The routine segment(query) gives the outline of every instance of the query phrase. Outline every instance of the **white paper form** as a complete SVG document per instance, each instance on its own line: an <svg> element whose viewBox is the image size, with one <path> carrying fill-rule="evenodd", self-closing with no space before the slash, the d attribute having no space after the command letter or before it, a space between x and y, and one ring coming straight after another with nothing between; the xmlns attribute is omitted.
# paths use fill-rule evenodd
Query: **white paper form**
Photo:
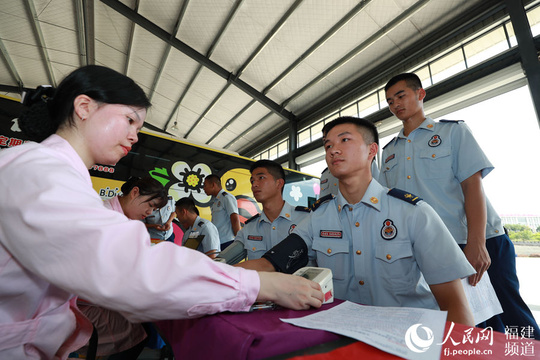
<svg viewBox="0 0 540 360"><path fill-rule="evenodd" d="M503 312L501 305L490 281L488 273L485 271L482 277L478 284L474 287L469 284L468 277L461 280L474 318L474 323L476 325L494 316Z"/></svg>
<svg viewBox="0 0 540 360"><path fill-rule="evenodd" d="M443 311L415 308L364 306L347 301L330 309L300 318L292 319L281 319L281 321L305 328L325 330L353 338L366 343L386 352L412 360L440 360L442 343L446 321L447 312Z"/></svg>

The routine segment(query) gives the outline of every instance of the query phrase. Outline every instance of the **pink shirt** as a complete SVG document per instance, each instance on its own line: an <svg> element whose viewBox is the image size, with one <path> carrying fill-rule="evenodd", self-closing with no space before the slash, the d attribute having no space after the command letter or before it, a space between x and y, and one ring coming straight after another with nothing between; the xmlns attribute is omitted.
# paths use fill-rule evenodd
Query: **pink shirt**
<svg viewBox="0 0 540 360"><path fill-rule="evenodd" d="M75 294L91 302L120 312L132 322L195 317L225 311L247 311L256 298L260 285L258 273L214 262L199 252L165 242L152 246L145 226L142 222L129 220L122 214L106 208L97 193L93 190L88 170L70 144L59 136L53 135L40 144L30 143L0 151L0 359L40 358L40 352L47 358L66 358L69 353L84 345L90 336L91 327L74 307Z"/></svg>

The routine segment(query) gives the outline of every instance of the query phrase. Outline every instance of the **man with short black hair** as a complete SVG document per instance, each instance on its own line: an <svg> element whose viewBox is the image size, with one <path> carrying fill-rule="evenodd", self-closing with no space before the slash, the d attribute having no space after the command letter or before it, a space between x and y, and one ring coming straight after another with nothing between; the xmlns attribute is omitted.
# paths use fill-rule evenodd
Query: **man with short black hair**
<svg viewBox="0 0 540 360"><path fill-rule="evenodd" d="M250 260L258 259L269 249L276 245L290 234L301 220L309 215L309 208L301 206L295 207L283 200L282 195L285 183L285 173L281 165L274 161L268 160L259 160L250 166L250 182L254 198L263 205L263 211L247 220L243 228L237 235L233 244L220 254L218 258L225 259L228 264L235 264L246 257Z"/></svg>
<svg viewBox="0 0 540 360"><path fill-rule="evenodd" d="M458 244L462 247L467 259L477 272L468 279L473 286L479 282L483 274L487 269L492 284L503 309L503 313L495 316L487 321L482 327L489 326L495 330L505 332L508 326L533 328L535 338L540 340L540 330L531 312L521 297L519 291L519 283L516 272L514 246L505 232L500 218L484 194L482 181L494 168L476 141L470 130L463 121L442 120L437 122L425 116L423 104L426 94L418 76L413 73L402 73L389 80L385 87L386 95L390 111L403 122L403 130L383 148L382 165L379 180L385 186L401 188L415 193L424 198L440 216Z"/></svg>
<svg viewBox="0 0 540 360"><path fill-rule="evenodd" d="M187 197L185 197L178 200L175 205L175 209L177 217L182 226L184 233L182 241L183 247L189 239L196 239L200 236L204 236L201 241L196 250L204 253L214 259L219 251L219 235L216 227L210 221L199 216L199 211L196 206L194 200Z"/></svg>
<svg viewBox="0 0 540 360"><path fill-rule="evenodd" d="M238 206L235 196L222 189L221 180L217 175L212 174L205 177L203 185L203 189L206 194L214 198L211 208L212 222L216 227L218 229L222 251L233 242L235 236L241 228L239 215Z"/></svg>

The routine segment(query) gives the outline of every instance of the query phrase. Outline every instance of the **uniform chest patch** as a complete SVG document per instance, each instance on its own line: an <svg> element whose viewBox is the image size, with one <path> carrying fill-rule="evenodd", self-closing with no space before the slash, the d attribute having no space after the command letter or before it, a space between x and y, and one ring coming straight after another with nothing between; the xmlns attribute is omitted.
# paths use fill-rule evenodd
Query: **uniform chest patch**
<svg viewBox="0 0 540 360"><path fill-rule="evenodd" d="M253 235L248 235L247 239L249 240L256 241L261 241L263 240L263 236Z"/></svg>
<svg viewBox="0 0 540 360"><path fill-rule="evenodd" d="M291 234L296 227L297 226L296 224L292 224L289 229L288 234Z"/></svg>
<svg viewBox="0 0 540 360"><path fill-rule="evenodd" d="M320 237L323 238L342 238L342 231L328 230L320 230Z"/></svg>
<svg viewBox="0 0 540 360"><path fill-rule="evenodd" d="M386 158L384 162L387 163L391 160L395 158L395 154L392 154Z"/></svg>
<svg viewBox="0 0 540 360"><path fill-rule="evenodd" d="M394 239L397 235L397 229L394 225L392 220L388 219L386 219L383 224L383 226L381 230L381 234L382 238L386 240L390 240Z"/></svg>
<svg viewBox="0 0 540 360"><path fill-rule="evenodd" d="M428 145L431 147L435 147L439 146L442 142L442 141L439 135L433 135L428 142Z"/></svg>

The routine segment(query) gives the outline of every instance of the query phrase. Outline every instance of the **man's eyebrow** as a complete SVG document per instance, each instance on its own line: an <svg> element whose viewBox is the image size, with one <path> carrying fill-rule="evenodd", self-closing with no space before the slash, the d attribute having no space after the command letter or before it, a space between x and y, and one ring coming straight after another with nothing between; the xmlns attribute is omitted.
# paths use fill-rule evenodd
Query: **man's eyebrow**
<svg viewBox="0 0 540 360"><path fill-rule="evenodd" d="M404 92L404 90L401 90L397 92L393 95L394 97L398 95L399 94ZM386 99L387 101L391 100L391 97L389 97Z"/></svg>
<svg viewBox="0 0 540 360"><path fill-rule="evenodd" d="M341 137L345 135L351 135L351 132L347 131L345 131L337 135L337 137ZM329 143L329 140L325 138L323 140L323 145L327 143L328 141Z"/></svg>

